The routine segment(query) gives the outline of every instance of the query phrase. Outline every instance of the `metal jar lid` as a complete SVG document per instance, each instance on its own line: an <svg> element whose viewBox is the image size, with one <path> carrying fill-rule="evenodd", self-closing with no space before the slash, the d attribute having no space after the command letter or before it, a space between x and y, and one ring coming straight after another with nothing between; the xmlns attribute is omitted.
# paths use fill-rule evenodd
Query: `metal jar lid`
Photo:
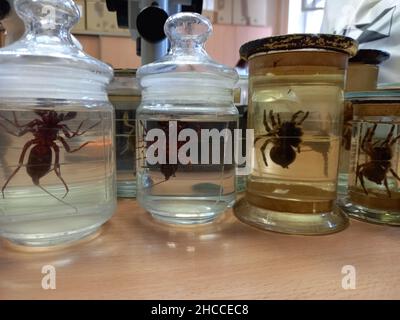
<svg viewBox="0 0 400 320"><path fill-rule="evenodd" d="M259 39L245 43L240 49L240 55L243 59L247 60L256 54L278 51L295 50L312 49L334 51L347 54L352 57L356 55L358 48L358 42L351 38L343 36L327 34L290 34Z"/></svg>

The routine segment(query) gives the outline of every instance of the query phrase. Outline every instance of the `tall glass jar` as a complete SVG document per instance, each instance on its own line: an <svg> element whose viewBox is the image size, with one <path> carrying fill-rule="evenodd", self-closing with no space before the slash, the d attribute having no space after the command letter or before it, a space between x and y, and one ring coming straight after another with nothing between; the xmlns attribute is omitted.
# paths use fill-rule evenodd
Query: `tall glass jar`
<svg viewBox="0 0 400 320"><path fill-rule="evenodd" d="M113 111L106 94L106 86L112 77L112 70L105 64L90 57L76 47L69 31L79 18L79 11L73 0L15 0L15 7L20 17L24 20L27 31L22 39L0 51L0 179L1 183L0 208L0 235L19 244L35 246L46 246L64 243L79 239L94 232L111 217L116 206L114 157L113 142L114 138Z"/></svg>
<svg viewBox="0 0 400 320"><path fill-rule="evenodd" d="M351 148L351 158L348 196L341 201L343 209L352 217L371 222L392 225L400 225L400 91L393 90L380 90L369 92L361 92L353 95L353 105L354 111L353 130Z"/></svg>
<svg viewBox="0 0 400 320"><path fill-rule="evenodd" d="M235 197L235 169L232 146L233 131L238 126L238 112L233 103L233 89L238 79L237 71L212 61L204 49L204 44L212 30L211 24L206 18L194 13L180 13L170 17L165 24L165 31L171 42L171 49L168 55L156 62L142 67L137 71L142 89L142 101L137 111L137 146L138 150L137 175L138 183L137 198L140 204L156 218L166 222L178 224L194 224L210 222L234 203Z"/></svg>
<svg viewBox="0 0 400 320"><path fill-rule="evenodd" d="M136 111L141 99L141 95L138 83L136 77L136 70L130 69L117 69L114 73L114 78L108 88L108 95L111 103L113 104L115 113L116 139L116 149L117 181L117 196L123 198L132 198L136 197L136 126L135 122L136 116Z"/></svg>
<svg viewBox="0 0 400 320"><path fill-rule="evenodd" d="M235 205L235 214L240 220L263 229L285 233L311 235L331 233L346 228L349 219L335 206L343 109L343 92L345 76L349 56L355 54L357 46L353 39L331 35L304 35L280 36L253 41L242 46L240 55L249 60L250 71L249 118L248 127L254 129L255 138L253 159L254 167L249 179L245 197Z"/></svg>

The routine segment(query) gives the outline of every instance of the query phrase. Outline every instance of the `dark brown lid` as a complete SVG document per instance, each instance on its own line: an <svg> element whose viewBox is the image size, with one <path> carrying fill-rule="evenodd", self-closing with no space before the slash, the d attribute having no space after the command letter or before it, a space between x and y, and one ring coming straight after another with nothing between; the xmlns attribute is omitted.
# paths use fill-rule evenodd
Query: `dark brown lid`
<svg viewBox="0 0 400 320"><path fill-rule="evenodd" d="M349 62L354 63L360 63L365 64L378 65L382 63L390 58L390 53L384 51L372 49L360 49L356 55L349 60Z"/></svg>
<svg viewBox="0 0 400 320"><path fill-rule="evenodd" d="M291 34L287 35L283 35L259 39L245 43L240 49L240 54L242 58L247 60L253 55L259 53L265 53L273 51L298 50L307 49L318 49L327 50L345 53L352 57L356 55L358 48L358 42L351 38L343 36L328 34Z"/></svg>

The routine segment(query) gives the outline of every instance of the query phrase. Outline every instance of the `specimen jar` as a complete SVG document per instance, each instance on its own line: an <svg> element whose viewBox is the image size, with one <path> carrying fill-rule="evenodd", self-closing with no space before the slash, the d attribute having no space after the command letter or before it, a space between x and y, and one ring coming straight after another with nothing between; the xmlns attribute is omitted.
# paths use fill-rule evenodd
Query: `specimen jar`
<svg viewBox="0 0 400 320"><path fill-rule="evenodd" d="M112 69L107 65L88 56L76 46L69 31L79 18L79 10L72 0L50 0L37 1L15 0L16 11L25 23L26 33L20 40L0 51L0 189L0 235L18 244L34 246L46 246L70 242L93 233L111 217L116 206L114 156L114 119L112 106L107 99L106 87L112 77Z"/></svg>
<svg viewBox="0 0 400 320"><path fill-rule="evenodd" d="M351 148L351 157L348 196L340 201L342 208L352 217L371 222L392 225L400 225L400 91L392 90L380 90L369 92L362 92L353 95L352 103L354 110L353 130Z"/></svg>
<svg viewBox="0 0 400 320"><path fill-rule="evenodd" d="M377 90L377 86L379 73L379 65L390 58L390 54L384 51L368 49L360 49L357 54L357 55L350 59L347 74L345 93L345 98L343 122L342 138L340 162L339 172L338 189L339 197L347 195L348 179L350 160L350 156L352 129L353 112L352 101L352 94L355 92L359 92Z"/></svg>
<svg viewBox="0 0 400 320"><path fill-rule="evenodd" d="M233 69L216 63L209 57L204 48L205 42L212 31L211 23L203 16L193 13L180 13L170 17L165 24L165 32L171 42L171 48L168 54L157 62L141 67L138 71L138 77L142 90L142 100L137 112L137 198L140 204L156 218L165 222L179 224L196 224L210 222L234 203L235 197L235 167L232 143L234 132L238 125L238 111L233 102L233 89L238 80L237 72Z"/></svg>
<svg viewBox="0 0 400 320"><path fill-rule="evenodd" d="M116 144L117 187L117 196L123 198L134 198L136 195L136 128L135 122L136 114L136 110L140 103L141 95L138 83L136 77L136 70L132 69L118 69L114 71L114 78L108 87L108 94L110 101L114 107L115 116Z"/></svg>
<svg viewBox="0 0 400 320"><path fill-rule="evenodd" d="M249 60L250 74L248 121L248 127L254 129L253 166L252 173L249 178L245 197L236 204L234 209L237 217L246 223L268 230L285 233L311 235L326 234L341 230L347 226L349 220L336 205L336 194L343 112L343 90L348 58L356 53L358 44L353 40L342 36L301 34L295 35L280 36L253 41L241 46L241 56Z"/></svg>

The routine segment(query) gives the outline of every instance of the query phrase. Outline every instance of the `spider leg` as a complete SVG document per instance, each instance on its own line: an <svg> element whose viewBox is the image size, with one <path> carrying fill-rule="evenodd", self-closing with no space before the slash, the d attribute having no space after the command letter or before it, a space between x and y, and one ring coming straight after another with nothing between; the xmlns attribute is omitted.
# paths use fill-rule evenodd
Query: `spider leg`
<svg viewBox="0 0 400 320"><path fill-rule="evenodd" d="M265 153L265 151L269 143L272 142L272 139L267 139L262 146L261 145L260 151L262 155L264 164L268 167L268 164L267 159Z"/></svg>
<svg viewBox="0 0 400 320"><path fill-rule="evenodd" d="M271 119L272 127L275 128L276 128L277 125L274 114L273 115L273 110L270 110L269 115L270 121Z"/></svg>
<svg viewBox="0 0 400 320"><path fill-rule="evenodd" d="M389 144L393 137L394 132L395 128L395 125L393 125L387 137L381 144L381 146L386 146L384 145Z"/></svg>
<svg viewBox="0 0 400 320"><path fill-rule="evenodd" d="M364 166L365 168L365 164L361 165L358 165L356 171L356 182L355 182L357 186L358 180L359 179L361 175L361 171Z"/></svg>
<svg viewBox="0 0 400 320"><path fill-rule="evenodd" d="M361 144L361 148L366 154L370 154L371 152L367 146L367 145L371 145L371 142L376 130L377 126L376 122L373 127L374 128L368 128L366 133L363 139Z"/></svg>
<svg viewBox="0 0 400 320"><path fill-rule="evenodd" d="M32 130L31 128L27 128L23 129L18 132L13 132L13 131L9 129L1 123L0 122L0 127L1 127L9 134L16 137L20 137L25 135L26 134L30 132L32 132Z"/></svg>
<svg viewBox="0 0 400 320"><path fill-rule="evenodd" d="M365 186L364 177L362 172L360 172L359 177L361 185L366 195L368 195L369 194Z"/></svg>
<svg viewBox="0 0 400 320"><path fill-rule="evenodd" d="M63 197L61 198L63 199L66 197L69 192L69 190L68 186L63 178L61 174L60 159L60 148L54 143L53 142L52 147L55 153L55 157L54 170L57 176L63 184L66 191Z"/></svg>
<svg viewBox="0 0 400 320"><path fill-rule="evenodd" d="M395 178L400 181L400 176L391 168L390 167L390 171Z"/></svg>
<svg viewBox="0 0 400 320"><path fill-rule="evenodd" d="M14 120L14 122L8 119L2 115L0 113L0 118L19 130L18 132L15 132L6 127L4 124L0 123L0 126L8 133L16 137L20 137L30 132L32 132L34 126L38 125L39 124L37 119L35 119L25 125L20 125L16 117L15 112L13 112Z"/></svg>
<svg viewBox="0 0 400 320"><path fill-rule="evenodd" d="M310 113L308 112L306 112L304 116L297 124L298 125L302 125L307 118L308 118Z"/></svg>
<svg viewBox="0 0 400 320"><path fill-rule="evenodd" d="M84 124L87 120L83 120L75 131L71 130L66 124L62 125L62 130L65 136L69 139L81 136L85 134L89 131L97 126L101 123L101 120L96 123L83 131L80 132L81 129Z"/></svg>
<svg viewBox="0 0 400 320"><path fill-rule="evenodd" d="M265 128L267 132L270 132L272 130L269 125L267 119L266 109L265 111L264 109L263 123Z"/></svg>
<svg viewBox="0 0 400 320"><path fill-rule="evenodd" d="M3 198L4 198L4 192L7 187L7 186L13 178L19 171L23 165L24 160L27 152L30 147L38 141L36 140L32 140L28 142L27 142L24 147L20 156L18 166L7 180L3 186L1 190Z"/></svg>
<svg viewBox="0 0 400 320"><path fill-rule="evenodd" d="M1 114L0 113L0 118L7 122L8 123L16 128L20 128L31 127L37 124L37 119L35 119L24 125L19 124L18 120L16 116L15 111L13 111L13 117L14 122L5 117Z"/></svg>
<svg viewBox="0 0 400 320"><path fill-rule="evenodd" d="M129 121L129 116L127 112L125 112L123 116L123 122L125 126L130 128L132 129L130 134L134 133L133 132L134 129L135 131L135 125L130 124Z"/></svg>
<svg viewBox="0 0 400 320"><path fill-rule="evenodd" d="M281 122L280 114L278 112L277 115L278 124L280 127L282 123Z"/></svg>
<svg viewBox="0 0 400 320"><path fill-rule="evenodd" d="M388 181L387 176L385 176L384 183L387 193L389 198L391 198L391 192L388 185Z"/></svg>
<svg viewBox="0 0 400 320"><path fill-rule="evenodd" d="M303 111L299 111L297 112L292 115L291 122L295 122L295 121L298 117L299 115L303 113Z"/></svg>
<svg viewBox="0 0 400 320"><path fill-rule="evenodd" d="M259 140L264 139L270 137L272 137L276 135L276 131L274 131L276 130L272 131L264 135L262 135L258 137L254 140L254 144L256 144Z"/></svg>
<svg viewBox="0 0 400 320"><path fill-rule="evenodd" d="M57 140L59 140L62 144L67 152L70 153L74 153L80 150L89 144L94 142L90 141L85 143L79 147L75 149L71 149L71 148L65 140L64 138L60 137L58 137Z"/></svg>
<svg viewBox="0 0 400 320"><path fill-rule="evenodd" d="M393 139L390 143L390 146L392 146L398 141L396 140L400 140L400 135L399 135Z"/></svg>

